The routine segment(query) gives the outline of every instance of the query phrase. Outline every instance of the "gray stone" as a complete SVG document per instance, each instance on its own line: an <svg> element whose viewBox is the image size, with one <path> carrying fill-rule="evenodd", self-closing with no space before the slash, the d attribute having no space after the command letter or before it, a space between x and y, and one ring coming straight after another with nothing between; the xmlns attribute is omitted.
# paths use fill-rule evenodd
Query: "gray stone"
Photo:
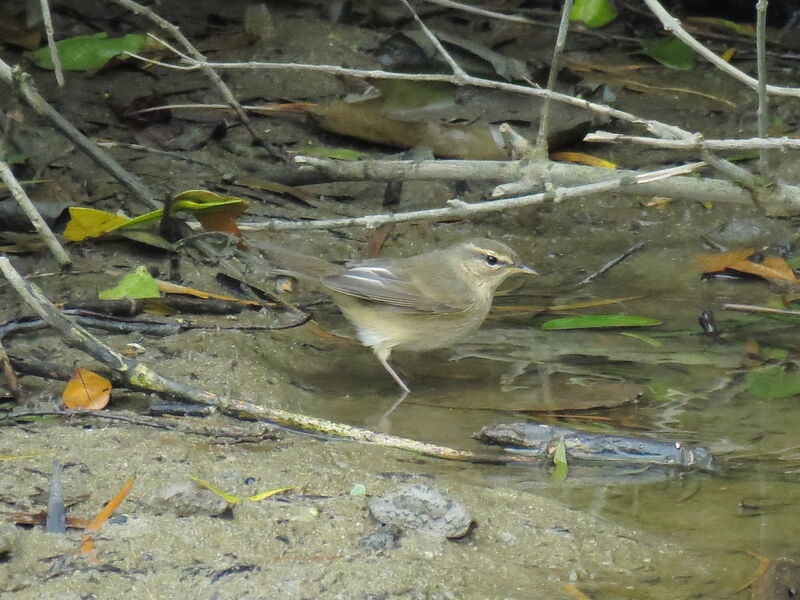
<svg viewBox="0 0 800 600"><path fill-rule="evenodd" d="M173 514L180 517L200 515L217 516L223 513L228 507L228 502L219 496L189 480L182 480L169 484L158 490L148 504L151 511L157 514Z"/></svg>
<svg viewBox="0 0 800 600"><path fill-rule="evenodd" d="M423 484L412 484L394 490L375 500L370 507L371 515L381 523L395 525L403 530L411 530L434 536L448 538L459 538L467 533L472 522L470 513L461 501L434 488Z"/></svg>

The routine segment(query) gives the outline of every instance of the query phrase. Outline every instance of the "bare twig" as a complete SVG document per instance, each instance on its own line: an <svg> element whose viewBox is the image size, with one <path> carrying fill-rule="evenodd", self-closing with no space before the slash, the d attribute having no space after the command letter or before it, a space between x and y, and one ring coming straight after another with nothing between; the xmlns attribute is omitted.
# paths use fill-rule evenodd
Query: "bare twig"
<svg viewBox="0 0 800 600"><path fill-rule="evenodd" d="M315 168L335 179L364 180L394 180L398 179L431 180L442 179L480 181L517 181L525 177L545 181L554 186L569 186L578 182L587 183L606 181L613 176L635 177L637 172L624 170L612 171L603 168L555 162L441 160L413 162L395 161L339 161L317 157L299 156L295 161ZM672 197L690 201L699 199L714 203L752 205L752 194L727 180L706 178L675 177L667 180L622 188L617 193ZM777 183L770 188L771 194L764 206L768 213L775 216L788 216L800 212L800 188ZM492 197L506 195L504 186L498 186Z"/></svg>
<svg viewBox="0 0 800 600"><path fill-rule="evenodd" d="M160 208L161 204L155 200L153 194L144 183L121 167L116 161L98 147L51 106L36 90L31 81L30 76L19 69L12 70L10 66L0 59L0 80L16 90L21 97L39 114L49 119L58 130L100 166L118 180L138 198L148 206L154 209Z"/></svg>
<svg viewBox="0 0 800 600"><path fill-rule="evenodd" d="M625 142L676 150L695 150L700 149L717 150L745 150L762 149L795 150L800 149L800 138L778 137L774 138L764 137L737 139L707 139L698 133L690 139L682 140L675 140L638 136L633 136L603 131L596 131L585 136L582 141L603 143L620 142Z"/></svg>
<svg viewBox="0 0 800 600"><path fill-rule="evenodd" d="M425 35L431 42L450 67L455 77L459 80L463 80L467 73L458 64L446 50L441 43L425 24L407 0L401 0L402 2L411 13L413 17Z"/></svg>
<svg viewBox="0 0 800 600"><path fill-rule="evenodd" d="M695 163L678 168L672 168L631 176L620 176L612 171L608 173L615 176L600 182L518 197L469 204L457 199L449 200L450 207L444 208L413 211L402 213L368 215L361 217L311 221L295 221L275 220L258 224L242 224L242 229L259 230L300 230L363 226L373 228L388 223L426 221L453 218L465 218L469 216L520 208L542 203L546 201L560 202L572 198L622 189L665 178L688 173L704 165L703 163Z"/></svg>
<svg viewBox="0 0 800 600"><path fill-rule="evenodd" d="M554 89L560 65L560 61L569 28L570 15L572 10L573 0L564 0L561 11L561 17L556 41L554 47L546 87L549 91ZM545 97L542 104L536 145L537 157L544 158L548 152L547 136L549 131L551 98Z"/></svg>
<svg viewBox="0 0 800 600"><path fill-rule="evenodd" d="M207 64L202 69L204 73L220 92L225 100L235 111L253 138L271 155L282 160L287 160L286 155L280 150L263 138L251 121L230 89L212 67ZM155 13L150 9L132 0L108 0L129 10L135 14L143 15L172 36L197 61L206 61L205 56L197 50L193 44L185 37L178 27Z"/></svg>
<svg viewBox="0 0 800 600"><path fill-rule="evenodd" d="M17 203L33 225L37 233L48 247L62 269L70 268L72 262L69 256L44 220L36 209L29 197L17 180L8 164L4 159L4 152L0 148L0 177L7 187Z"/></svg>
<svg viewBox="0 0 800 600"><path fill-rule="evenodd" d="M54 38L54 32L49 4L48 0L40 0L40 6L48 44L48 46L58 87L64 87L65 81L58 51Z"/></svg>
<svg viewBox="0 0 800 600"><path fill-rule="evenodd" d="M788 316L800 316L800 311L796 310L782 309L752 305L728 303L723 304L723 309L732 311L752 313L770 314Z"/></svg>
<svg viewBox="0 0 800 600"><path fill-rule="evenodd" d="M24 280L6 257L0 256L0 270L23 301L53 327L67 343L85 352L112 369L133 388L168 395L189 402L215 406L228 415L236 418L264 420L290 428L312 433L324 434L411 451L430 456L452 460L501 464L512 462L535 464L541 461L534 457L496 455L460 450L377 432L296 413L241 401L211 393L161 376L145 364L125 357L107 346L58 310L34 284Z"/></svg>
<svg viewBox="0 0 800 600"><path fill-rule="evenodd" d="M758 80L748 75L724 60L711 50L700 43L683 28L679 20L674 17L656 0L644 0L646 4L663 25L664 29L672 33L721 70L754 90L758 89ZM800 88L775 86L768 85L766 89L769 94L800 97Z"/></svg>
<svg viewBox="0 0 800 600"><path fill-rule="evenodd" d="M757 15L757 61L758 83L758 112L757 127L759 137L766 138L769 125L769 101L767 90L766 41L766 26L767 0L758 0L756 5ZM759 164L761 175L768 178L771 170L769 163L770 153L765 149L759 149Z"/></svg>
<svg viewBox="0 0 800 600"><path fill-rule="evenodd" d="M262 423L243 426L212 424L206 424L196 420L177 419L166 417L152 417L128 413L121 411L99 411L56 409L33 409L29 410L16 410L5 417L5 421L23 419L27 417L56 416L72 422L83 423L87 421L106 421L123 423L139 426L207 437L231 439L230 443L261 441L280 438L282 432L273 426Z"/></svg>

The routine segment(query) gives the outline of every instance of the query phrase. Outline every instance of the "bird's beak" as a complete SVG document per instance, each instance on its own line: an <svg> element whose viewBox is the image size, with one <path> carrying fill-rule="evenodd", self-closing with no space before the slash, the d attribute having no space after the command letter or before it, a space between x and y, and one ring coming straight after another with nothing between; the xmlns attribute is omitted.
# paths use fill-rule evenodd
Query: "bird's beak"
<svg viewBox="0 0 800 600"><path fill-rule="evenodd" d="M509 269L511 273L515 273L531 275L539 275L539 273L532 268L527 266L523 264L514 264Z"/></svg>

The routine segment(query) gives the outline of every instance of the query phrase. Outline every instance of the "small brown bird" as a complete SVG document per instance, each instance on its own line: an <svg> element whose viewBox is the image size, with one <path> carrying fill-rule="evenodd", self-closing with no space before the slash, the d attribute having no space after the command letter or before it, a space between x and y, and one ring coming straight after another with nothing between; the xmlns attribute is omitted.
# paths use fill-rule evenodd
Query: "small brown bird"
<svg viewBox="0 0 800 600"><path fill-rule="evenodd" d="M488 315L497 288L512 274L538 274L533 269L522 264L517 254L505 244L488 239L471 239L452 246L405 258L379 258L357 261L341 266L316 258L295 253L270 244L254 243L280 271L297 277L314 280L322 285L355 328L360 341L371 348L379 361L405 392L410 390L388 362L393 350L423 351L451 346L478 328Z"/></svg>

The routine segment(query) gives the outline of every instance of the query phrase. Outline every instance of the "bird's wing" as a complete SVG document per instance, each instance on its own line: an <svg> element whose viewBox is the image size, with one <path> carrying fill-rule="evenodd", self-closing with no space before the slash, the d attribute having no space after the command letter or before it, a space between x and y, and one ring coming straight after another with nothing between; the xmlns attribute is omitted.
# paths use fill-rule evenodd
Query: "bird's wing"
<svg viewBox="0 0 800 600"><path fill-rule="evenodd" d="M347 267L343 273L322 277L321 282L330 290L361 299L372 303L385 305L403 311L433 314L450 314L463 311L466 307L453 302L444 301L439 298L431 298L429 294L424 294L414 282L397 275L392 269L381 265L362 265Z"/></svg>

